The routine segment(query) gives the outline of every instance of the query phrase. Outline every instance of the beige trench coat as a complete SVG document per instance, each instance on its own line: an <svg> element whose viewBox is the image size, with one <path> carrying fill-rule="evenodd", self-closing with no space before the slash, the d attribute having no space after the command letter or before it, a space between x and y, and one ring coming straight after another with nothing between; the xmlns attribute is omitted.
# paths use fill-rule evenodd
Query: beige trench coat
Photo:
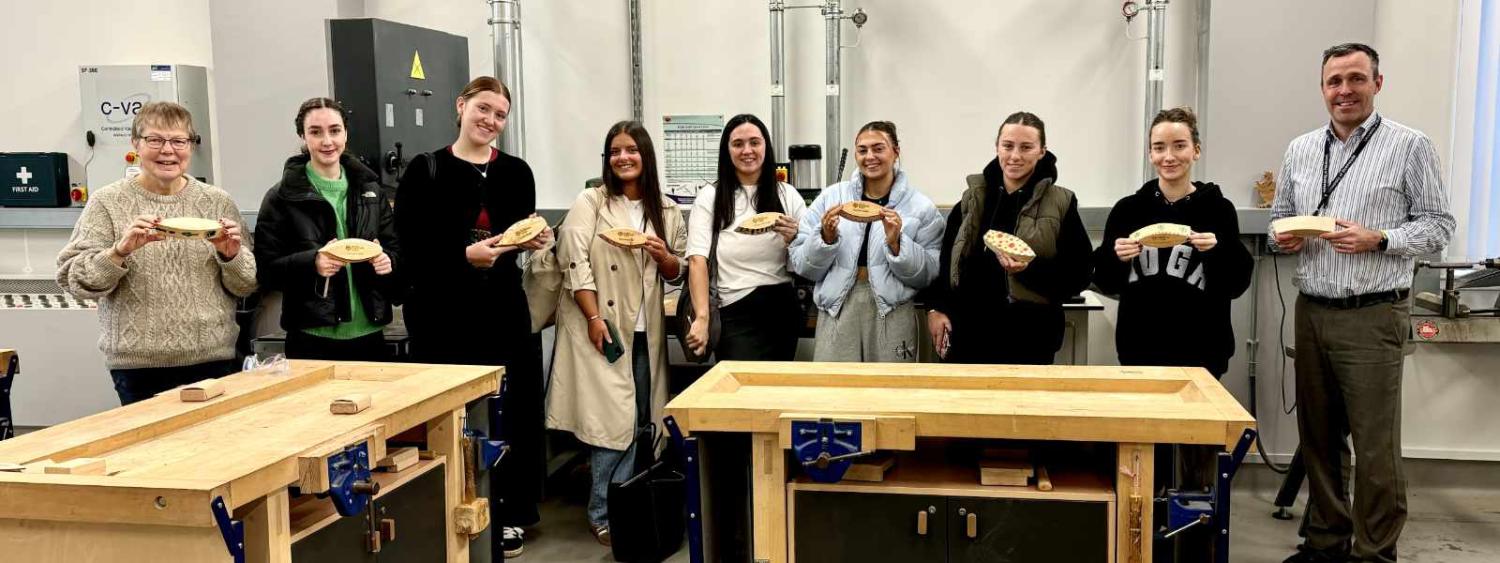
<svg viewBox="0 0 1500 563"><path fill-rule="evenodd" d="M645 314L651 372L651 420L659 422L667 397L667 341L662 298L664 281L678 283L682 280L662 280L655 262L642 250L624 250L598 238L597 233L621 226L640 230L640 225L632 225L626 207L617 200L607 206L603 189L587 189L578 196L559 229L556 258L563 274L556 317L556 350L547 402L547 428L572 432L582 443L615 450L626 450L632 442L636 417L632 354L636 316ZM589 340L587 322L573 297L574 290L595 289L601 314L618 328L625 354L611 365ZM686 245L686 224L676 203L663 197L663 226L669 236L661 236L680 261L679 272L685 273L688 265L681 259ZM551 253L538 253L545 261Z"/></svg>

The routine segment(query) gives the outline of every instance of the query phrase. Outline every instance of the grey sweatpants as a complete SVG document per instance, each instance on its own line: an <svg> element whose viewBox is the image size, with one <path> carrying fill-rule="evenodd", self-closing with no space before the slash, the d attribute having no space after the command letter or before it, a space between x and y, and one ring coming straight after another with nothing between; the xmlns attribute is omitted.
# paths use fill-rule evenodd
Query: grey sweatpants
<svg viewBox="0 0 1500 563"><path fill-rule="evenodd" d="M825 311L820 311L815 336L814 361L851 362L915 362L917 354L916 309L910 302L899 305L883 318L879 318L872 288L867 281L857 281L847 296L838 316L834 316Z"/></svg>

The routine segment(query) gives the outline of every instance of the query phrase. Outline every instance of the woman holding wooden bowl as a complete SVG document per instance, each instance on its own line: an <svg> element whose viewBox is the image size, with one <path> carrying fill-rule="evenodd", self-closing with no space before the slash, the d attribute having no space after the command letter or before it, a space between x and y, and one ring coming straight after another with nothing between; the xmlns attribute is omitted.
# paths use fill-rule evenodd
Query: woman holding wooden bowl
<svg viewBox="0 0 1500 563"><path fill-rule="evenodd" d="M624 120L610 127L604 139L602 186L583 190L572 205L560 229L557 258L563 271L562 292L556 316L557 332L553 375L547 398L547 426L570 432L590 448L592 486L586 514L594 537L602 544L611 544L606 498L609 483L622 481L635 473L638 456L653 455L651 438L639 438L642 429L660 418L667 396L667 354L663 299L663 284L679 284L688 268L682 257L688 235L678 204L662 194L655 151L647 130L638 122Z"/></svg>
<svg viewBox="0 0 1500 563"><path fill-rule="evenodd" d="M774 165L768 165L768 156L776 154L766 126L753 114L740 114L728 119L721 136L716 181L700 188L690 215L687 251L691 265L688 275L695 317L687 337L688 345L703 357L712 353L719 360L793 361L797 340L806 322L788 266L788 246L796 236L798 223L807 206L795 187L777 180ZM720 300L721 331L714 350L708 350L710 335L710 279Z"/></svg>
<svg viewBox="0 0 1500 563"><path fill-rule="evenodd" d="M395 272L399 249L390 199L380 186L379 175L345 152L348 136L343 107L335 100L319 96L301 103L293 123L303 144L299 153L287 159L281 180L265 194L257 219L255 246L261 288L282 293L281 326L285 331L285 353L288 358L367 361L389 361L382 330L392 319L392 307L402 290Z"/></svg>
<svg viewBox="0 0 1500 563"><path fill-rule="evenodd" d="M98 299L101 330L100 344L122 404L129 404L182 385L239 371L235 346L240 331L235 319L236 301L256 291L256 258L244 247L238 208L228 193L187 174L198 138L188 109L172 102L154 102L141 107L131 126L131 143L139 158L141 173L95 190L76 224L69 242L58 256L57 281L66 291L81 299Z"/></svg>
<svg viewBox="0 0 1500 563"><path fill-rule="evenodd" d="M1194 113L1185 107L1159 111L1150 130L1149 156L1158 176L1118 202L1109 215L1101 244L1094 254L1095 283L1102 292L1120 296L1115 344L1121 365L1184 366L1204 367L1217 378L1225 373L1236 348L1230 317L1230 302L1247 291L1254 259L1240 241L1236 209L1216 184L1192 181L1192 167L1202 153ZM1161 338L1162 332L1173 334L1168 341Z"/></svg>
<svg viewBox="0 0 1500 563"><path fill-rule="evenodd" d="M968 188L949 215L941 259L942 270L929 295L928 328L940 357L949 362L999 364L1051 364L1062 342L1064 326L1063 301L1081 292L1089 283L1091 244L1078 212L1076 196L1057 184L1056 156L1046 149L1045 123L1033 114L1019 111L1004 119L997 134L995 158L978 174L968 176Z"/></svg>
<svg viewBox="0 0 1500 563"><path fill-rule="evenodd" d="M816 361L881 362L915 362L917 358L917 319L912 299L936 277L943 222L933 202L914 187L897 164L901 149L895 125L884 120L864 124L855 137L857 172L851 179L826 187L802 216L799 231L791 247L790 262L792 271L815 282L814 303L819 310L814 357Z"/></svg>
<svg viewBox="0 0 1500 563"><path fill-rule="evenodd" d="M511 109L510 90L496 78L485 76L470 81L455 100L459 136L449 145L414 157L401 176L396 198L395 226L402 245L398 263L410 287L403 309L413 360L426 363L494 365L505 366L498 418L491 408L490 436L507 441L511 448L504 463L491 472L491 510L496 528L491 536L492 551L513 558L525 550L521 527L539 522L537 504L545 474L541 338L533 332L518 250L541 256L553 237L550 227L534 231L531 238L511 244L500 243L512 225L535 216L536 188L532 170L524 160L491 147L504 128Z"/></svg>

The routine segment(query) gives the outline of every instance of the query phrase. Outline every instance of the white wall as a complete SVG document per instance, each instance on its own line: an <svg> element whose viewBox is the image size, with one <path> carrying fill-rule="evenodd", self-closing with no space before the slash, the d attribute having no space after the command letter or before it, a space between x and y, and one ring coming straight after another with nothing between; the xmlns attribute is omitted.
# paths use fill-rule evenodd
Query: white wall
<svg viewBox="0 0 1500 563"><path fill-rule="evenodd" d="M845 1L845 12L861 6L871 16L863 31L846 22L843 29L844 53L842 61L842 146L851 148L856 130L869 120L890 120L897 124L902 147L901 165L913 183L940 204L953 204L961 193L964 175L979 171L994 155L994 137L1000 121L1013 111L1030 110L1046 121L1049 146L1058 155L1061 183L1077 191L1083 205L1109 205L1139 185L1144 133L1144 40L1129 40L1117 6L1085 1L1050 1L938 3L891 0ZM755 114L770 122L768 12L764 3L725 0L648 3L645 21L646 122L659 134L662 114ZM824 21L816 9L786 11L788 139L776 139L776 144L825 144L824 63ZM1196 2L1169 4L1166 106L1190 104L1196 95ZM1133 36L1144 37L1144 16L1129 28ZM835 153L828 166L838 165Z"/></svg>
<svg viewBox="0 0 1500 563"><path fill-rule="evenodd" d="M623 2L531 2L522 2L522 41L524 89L514 110L525 112L527 144L525 158L536 175L539 208L567 208L587 178L599 176L601 140L609 123L630 117L626 10ZM469 62L472 76L495 75L493 44L488 24L489 8L482 0L423 2L411 0L365 0L365 16L436 29L468 38Z"/></svg>
<svg viewBox="0 0 1500 563"><path fill-rule="evenodd" d="M215 153L222 155L218 185L231 193L241 209L258 210L263 194L281 178L282 163L301 146L293 124L296 110L305 99L330 93L325 20L339 15L335 0L267 0L256 2L233 0L212 0L209 5L213 42L212 65L217 79L214 98L219 142Z"/></svg>

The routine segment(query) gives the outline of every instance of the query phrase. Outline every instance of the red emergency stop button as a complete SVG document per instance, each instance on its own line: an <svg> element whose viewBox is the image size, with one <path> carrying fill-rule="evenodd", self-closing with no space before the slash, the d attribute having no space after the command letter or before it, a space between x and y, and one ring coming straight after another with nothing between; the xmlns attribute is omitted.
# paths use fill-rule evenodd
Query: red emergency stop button
<svg viewBox="0 0 1500 563"><path fill-rule="evenodd" d="M134 164L139 158L136 152L130 151L125 154L125 160L127 164Z"/></svg>
<svg viewBox="0 0 1500 563"><path fill-rule="evenodd" d="M87 197L87 192L85 188L79 187L75 187L70 190L70 197L73 202L77 203L81 203L85 201Z"/></svg>

